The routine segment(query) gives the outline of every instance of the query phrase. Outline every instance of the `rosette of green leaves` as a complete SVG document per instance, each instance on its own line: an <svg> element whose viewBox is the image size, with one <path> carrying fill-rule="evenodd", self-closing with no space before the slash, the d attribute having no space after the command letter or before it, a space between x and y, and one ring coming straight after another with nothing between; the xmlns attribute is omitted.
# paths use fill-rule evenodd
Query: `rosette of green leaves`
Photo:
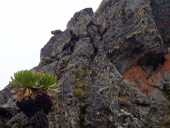
<svg viewBox="0 0 170 128"><path fill-rule="evenodd" d="M14 91L17 92L23 91L23 90L28 88L29 89L44 89L42 90L56 89L58 86L57 82L56 84L57 79L58 78L54 76L54 75L46 73L34 72L36 71L23 70L25 71L19 71L14 74L14 79L12 76L11 78L12 82L11 80L10 84L12 87L16 87L17 89Z"/></svg>
<svg viewBox="0 0 170 128"><path fill-rule="evenodd" d="M57 77L54 76L54 75L46 73L39 73L40 77L37 82L38 84L38 88L43 88L45 90L52 89L54 89L59 86L58 85L57 83L56 85Z"/></svg>

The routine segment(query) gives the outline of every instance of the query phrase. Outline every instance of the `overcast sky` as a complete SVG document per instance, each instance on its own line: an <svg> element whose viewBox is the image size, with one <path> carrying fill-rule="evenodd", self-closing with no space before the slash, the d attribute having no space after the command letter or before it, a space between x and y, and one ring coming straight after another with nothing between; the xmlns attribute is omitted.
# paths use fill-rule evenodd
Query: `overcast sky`
<svg viewBox="0 0 170 128"><path fill-rule="evenodd" d="M13 76L14 72L21 70L31 69L35 66L37 66L40 60L40 52L41 48L45 45L52 35L51 34L51 30L60 29L65 30L67 23L71 18L75 12L79 11L85 8L92 7L94 12L96 10L101 1L102 0L0 0L0 90L4 88L8 84L10 80L10 76Z"/></svg>

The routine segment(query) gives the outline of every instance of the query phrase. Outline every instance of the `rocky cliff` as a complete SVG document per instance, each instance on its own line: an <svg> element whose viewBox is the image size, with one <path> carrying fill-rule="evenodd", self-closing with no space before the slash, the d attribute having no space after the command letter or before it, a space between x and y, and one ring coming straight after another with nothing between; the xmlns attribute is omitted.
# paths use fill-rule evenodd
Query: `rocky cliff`
<svg viewBox="0 0 170 128"><path fill-rule="evenodd" d="M102 11L94 13L91 8L87 8L75 13L67 25L67 29L61 33L61 31L51 32L54 34L42 49L40 57L42 61L32 70L51 73L58 75L59 79L58 83L60 84L58 93L52 92L54 100L53 110L48 114L49 128L170 128L170 0L109 0ZM29 128L27 118L16 106L13 100L16 96L10 93L11 87L7 86L4 90L0 91L0 127L19 128Z"/></svg>

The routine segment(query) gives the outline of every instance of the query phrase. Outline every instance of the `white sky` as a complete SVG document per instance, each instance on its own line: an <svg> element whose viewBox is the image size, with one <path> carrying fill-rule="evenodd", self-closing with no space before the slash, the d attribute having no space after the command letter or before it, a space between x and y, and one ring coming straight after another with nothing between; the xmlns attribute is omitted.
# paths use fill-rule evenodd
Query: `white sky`
<svg viewBox="0 0 170 128"><path fill-rule="evenodd" d="M71 18L74 14L76 12L88 7L92 7L94 12L96 10L102 0L0 0L0 90L4 88L8 84L10 80L10 76L13 76L14 72L21 70L31 69L35 66L37 66L40 60L40 52L41 48L45 45L52 35L51 34L51 30L60 29L65 30L67 23Z"/></svg>

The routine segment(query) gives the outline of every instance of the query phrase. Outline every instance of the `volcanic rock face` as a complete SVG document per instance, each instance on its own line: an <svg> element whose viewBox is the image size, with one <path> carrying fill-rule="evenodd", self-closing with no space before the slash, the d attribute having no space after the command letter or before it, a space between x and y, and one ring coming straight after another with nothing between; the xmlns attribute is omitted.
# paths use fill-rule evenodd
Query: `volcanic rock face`
<svg viewBox="0 0 170 128"><path fill-rule="evenodd" d="M169 45L167 46L170 46L169 41L170 43L170 28L169 30L170 24L170 8L169 10L170 6L170 2L167 0L151 0L151 6L153 11L152 11L155 22L157 25L157 27L161 35L162 39L163 39L165 44L168 43Z"/></svg>
<svg viewBox="0 0 170 128"><path fill-rule="evenodd" d="M48 115L49 125L50 128L133 128L142 128L146 127L159 128L170 128L170 54L168 46L170 46L170 19L169 15L170 9L170 1L166 0L109 0L102 12L93 13L91 8L84 9L76 13L68 23L65 31L55 34L41 50L41 61L38 66L32 69L38 71L52 73L59 76L60 93L53 93L54 101L53 111ZM8 87L0 92L0 110L6 110L10 115L5 122L8 127L13 127L20 126L27 128L27 119L22 120L24 114L18 111L10 110L17 107L12 105L7 108L3 107L12 96L9 91ZM0 113L0 122L7 116ZM2 98L6 95L7 99Z"/></svg>

